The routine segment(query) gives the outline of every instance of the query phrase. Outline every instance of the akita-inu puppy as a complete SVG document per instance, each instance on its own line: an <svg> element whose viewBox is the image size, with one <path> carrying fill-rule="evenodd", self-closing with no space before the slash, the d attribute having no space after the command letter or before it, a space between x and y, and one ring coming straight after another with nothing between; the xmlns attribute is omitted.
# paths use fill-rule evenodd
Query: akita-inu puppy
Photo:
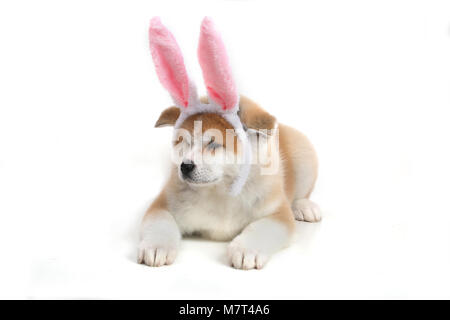
<svg viewBox="0 0 450 320"><path fill-rule="evenodd" d="M201 27L198 55L208 94L208 98L198 98L195 87L187 75L180 49L171 33L163 26L158 18L153 18L150 27L150 48L159 79L171 95L176 105L163 111L154 127L174 126L173 146L174 152L173 163L169 181L147 211L142 222L137 262L152 266L170 265L175 259L182 236L195 235L214 240L231 241L228 247L228 255L231 266L240 269L259 269L264 266L272 254L288 245L295 228L294 219L315 223L322 218L318 206L309 199L317 177L318 164L316 154L311 144L304 135L292 128L278 123L274 117L247 98L238 95L222 40L209 18L205 18Z"/></svg>

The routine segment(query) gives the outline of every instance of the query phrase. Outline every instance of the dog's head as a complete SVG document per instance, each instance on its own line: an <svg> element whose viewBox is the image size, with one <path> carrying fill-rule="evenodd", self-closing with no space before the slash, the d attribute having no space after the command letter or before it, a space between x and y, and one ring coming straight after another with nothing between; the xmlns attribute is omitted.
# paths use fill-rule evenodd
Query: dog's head
<svg viewBox="0 0 450 320"><path fill-rule="evenodd" d="M186 183L197 186L208 186L220 182L231 183L239 173L239 167L242 163L243 149L242 142L237 138L233 126L221 115L214 113L198 113L187 118L174 133L173 140L173 159L177 168L179 178ZM246 129L246 133L251 139L263 129L269 131L275 128L276 119L271 115L260 108L253 102L241 95L239 116ZM180 115L179 107L170 107L162 112L154 127L174 126ZM207 102L206 98L202 98L203 102Z"/></svg>
<svg viewBox="0 0 450 320"><path fill-rule="evenodd" d="M174 135L174 160L178 167L179 177L188 183L200 186L205 186L221 182L225 176L233 180L238 171L238 157L243 153L238 151L240 148L240 142L235 136L233 127L221 116L213 113L202 113L193 115L186 119L176 131Z"/></svg>
<svg viewBox="0 0 450 320"><path fill-rule="evenodd" d="M231 183L230 193L235 195L239 193L249 174L253 150L248 137L250 132L249 128L259 129L264 128L273 129L275 125L275 119L259 108L251 110L247 108L242 108L223 42L220 36L215 29L211 19L205 18L202 23L198 49L198 56L208 94L208 100L198 98L195 86L188 76L181 51L173 36L167 28L161 24L159 17L151 20L150 31L150 48L160 82L168 90L177 106L164 110L156 124L156 127L171 125L175 126L174 141L174 159L178 167L179 177L188 184L199 186L206 186L225 180Z"/></svg>

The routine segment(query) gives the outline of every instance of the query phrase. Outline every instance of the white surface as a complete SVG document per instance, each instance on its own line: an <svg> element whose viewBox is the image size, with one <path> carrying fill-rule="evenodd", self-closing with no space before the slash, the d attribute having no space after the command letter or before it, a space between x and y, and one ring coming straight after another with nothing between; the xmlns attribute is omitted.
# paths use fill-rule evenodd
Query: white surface
<svg viewBox="0 0 450 320"><path fill-rule="evenodd" d="M1 1L0 8L0 298L381 298L450 298L449 136L450 92L450 6L443 1L289 1L183 1L175 4L168 1ZM171 102L154 73L147 42L148 19L159 14L177 37L196 82L201 83L200 70L195 59L200 21L205 14L213 17L226 42L241 92L261 103L281 121L304 131L316 145L321 164L319 181L312 197L325 211L321 224L298 223L294 245L276 255L262 271L237 271L226 265L225 243L185 240L174 266L152 269L135 263L138 222L151 200L156 196L167 175L171 129L152 128L160 112Z"/></svg>

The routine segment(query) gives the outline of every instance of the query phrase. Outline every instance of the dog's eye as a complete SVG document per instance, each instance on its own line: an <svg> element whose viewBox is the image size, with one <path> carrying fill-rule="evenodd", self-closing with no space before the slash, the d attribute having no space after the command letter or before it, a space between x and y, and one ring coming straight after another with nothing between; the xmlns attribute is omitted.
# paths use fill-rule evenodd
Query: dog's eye
<svg viewBox="0 0 450 320"><path fill-rule="evenodd" d="M180 144L181 143L188 144L186 145L190 146L189 139L185 139L183 136L179 136L178 139L174 140L173 141L173 146L176 146Z"/></svg>
<svg viewBox="0 0 450 320"><path fill-rule="evenodd" d="M212 137L208 144L206 146L208 149L213 150L220 147L222 146L220 144L215 142L215 138L213 137Z"/></svg>

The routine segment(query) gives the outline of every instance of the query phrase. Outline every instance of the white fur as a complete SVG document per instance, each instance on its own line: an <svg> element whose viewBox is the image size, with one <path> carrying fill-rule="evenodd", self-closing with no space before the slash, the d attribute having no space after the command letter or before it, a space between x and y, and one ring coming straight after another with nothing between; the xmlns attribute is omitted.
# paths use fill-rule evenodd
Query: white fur
<svg viewBox="0 0 450 320"><path fill-rule="evenodd" d="M168 208L174 217L182 233L187 235L195 233L214 240L230 240L242 231L244 227L256 219L272 214L280 204L278 199L268 202L266 199L270 197L270 193L272 189L271 179L267 177L262 177L255 179L259 174L259 170L257 166L252 166L249 179L239 195L235 198L229 194L229 185L234 179L234 175L238 169L231 167L225 168L225 175L222 181L217 184L205 188L181 183L177 185L175 190L170 190L168 197Z"/></svg>
<svg viewBox="0 0 450 320"><path fill-rule="evenodd" d="M290 238L289 232L285 225L272 218L263 218L252 223L245 228L245 230L230 243L228 249L228 255L233 267L240 269L259 269L263 267L273 253L274 253L288 245Z"/></svg>
<svg viewBox="0 0 450 320"><path fill-rule="evenodd" d="M205 147L203 142L210 140L209 136L205 133L203 140L198 140L194 139L193 143L190 145L183 140L174 150L175 155L179 152L179 148L183 149L183 157L178 159L175 163L177 167L179 179L188 183L195 185L205 185L217 182L222 178L223 172L223 166L225 155L223 147L216 151L215 156L209 155L203 155L203 150ZM186 162L195 163L195 168L190 174L189 178L184 178L180 166L181 162Z"/></svg>
<svg viewBox="0 0 450 320"><path fill-rule="evenodd" d="M181 235L177 225L172 215L166 211L160 211L148 217L141 225L141 239L138 250L138 263L144 263L150 266L161 266L167 264L171 264L175 259L181 238Z"/></svg>

